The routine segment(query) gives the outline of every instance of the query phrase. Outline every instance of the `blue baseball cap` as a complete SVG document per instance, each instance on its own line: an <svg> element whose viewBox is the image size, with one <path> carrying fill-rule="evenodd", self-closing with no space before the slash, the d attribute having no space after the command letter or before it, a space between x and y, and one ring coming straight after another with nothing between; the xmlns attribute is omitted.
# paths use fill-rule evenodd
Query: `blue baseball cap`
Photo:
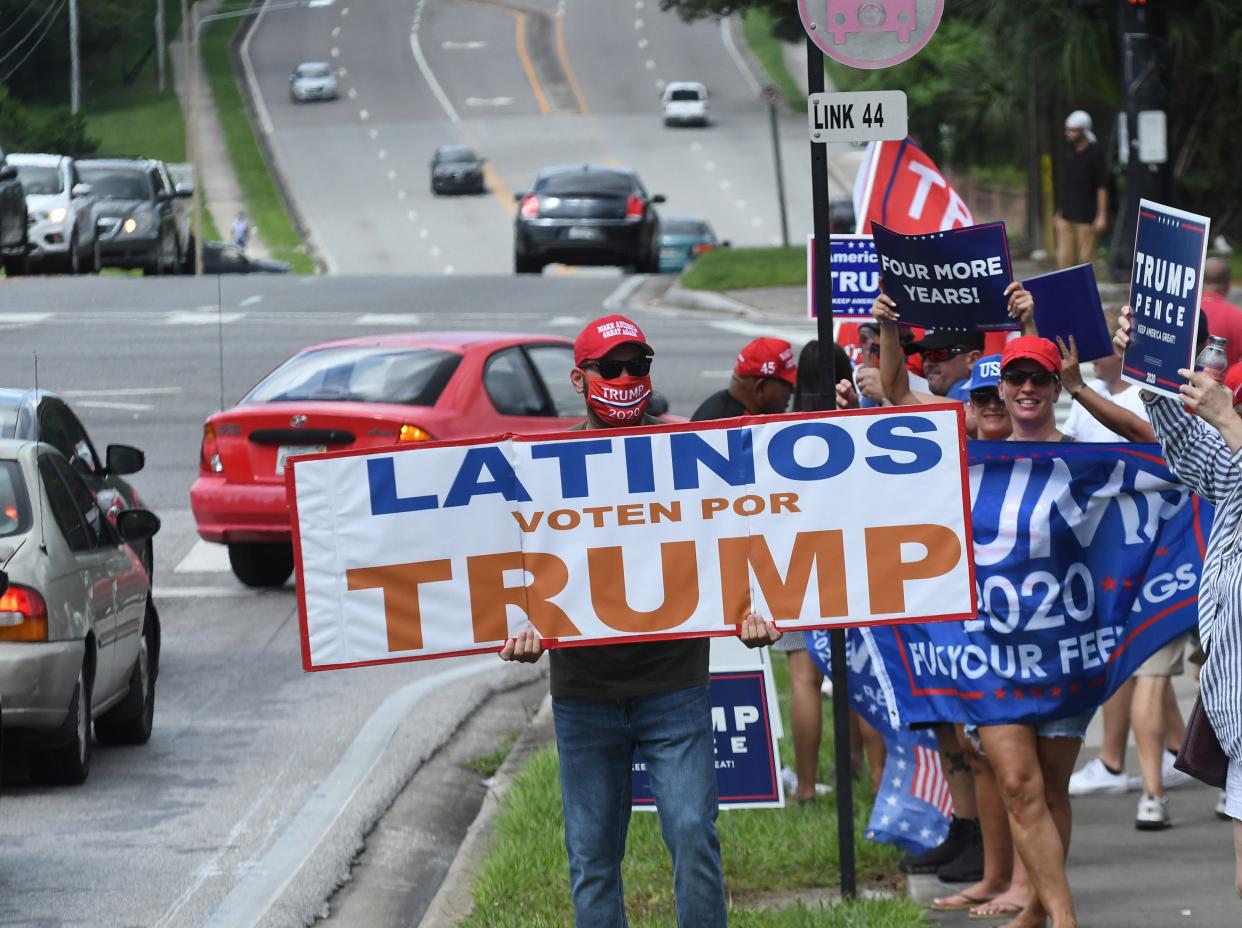
<svg viewBox="0 0 1242 928"><path fill-rule="evenodd" d="M994 354L979 358L974 364L969 382L967 386L968 392L980 389L997 389L1000 379L1002 354Z"/></svg>

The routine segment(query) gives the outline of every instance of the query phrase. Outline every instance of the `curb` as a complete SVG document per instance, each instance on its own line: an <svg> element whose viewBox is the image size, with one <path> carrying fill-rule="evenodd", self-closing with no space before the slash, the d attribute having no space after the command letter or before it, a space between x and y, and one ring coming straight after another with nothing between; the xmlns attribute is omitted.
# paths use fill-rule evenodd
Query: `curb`
<svg viewBox="0 0 1242 928"><path fill-rule="evenodd" d="M478 814L471 825L440 887L419 924L419 928L452 928L472 912L474 903L472 890L478 878L481 865L490 846L495 819L505 795L530 756L537 750L554 741L550 695L545 698L533 721L519 738L495 775Z"/></svg>

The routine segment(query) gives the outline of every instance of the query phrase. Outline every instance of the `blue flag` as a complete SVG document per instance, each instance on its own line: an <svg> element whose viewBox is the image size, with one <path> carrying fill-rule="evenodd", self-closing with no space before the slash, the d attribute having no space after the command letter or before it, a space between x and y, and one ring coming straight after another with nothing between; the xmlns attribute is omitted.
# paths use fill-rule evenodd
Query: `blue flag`
<svg viewBox="0 0 1242 928"><path fill-rule="evenodd" d="M969 450L978 617L972 621L885 626L871 629L883 663L877 671L888 679L902 723L948 721L987 724L1028 722L1083 713L1105 701L1154 651L1195 626L1204 543L1209 531L1211 507L1201 502L1167 470L1156 445L972 442Z"/></svg>

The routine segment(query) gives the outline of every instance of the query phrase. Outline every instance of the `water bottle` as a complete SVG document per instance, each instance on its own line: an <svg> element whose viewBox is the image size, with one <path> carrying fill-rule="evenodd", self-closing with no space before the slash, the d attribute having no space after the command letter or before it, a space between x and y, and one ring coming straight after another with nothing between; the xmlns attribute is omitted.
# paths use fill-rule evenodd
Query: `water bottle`
<svg viewBox="0 0 1242 928"><path fill-rule="evenodd" d="M1201 371L1206 373L1218 383L1223 383L1227 366L1227 358L1225 349L1227 344L1227 339L1219 336L1209 336L1207 343L1199 354L1194 363L1194 371Z"/></svg>

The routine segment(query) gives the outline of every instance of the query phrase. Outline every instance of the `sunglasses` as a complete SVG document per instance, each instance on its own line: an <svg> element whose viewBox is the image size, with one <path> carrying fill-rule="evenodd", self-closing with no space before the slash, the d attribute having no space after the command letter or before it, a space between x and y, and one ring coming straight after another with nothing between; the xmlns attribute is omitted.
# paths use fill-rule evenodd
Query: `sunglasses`
<svg viewBox="0 0 1242 928"><path fill-rule="evenodd" d="M1029 381L1036 387L1045 387L1060 380L1059 376L1051 371L1033 371L1011 370L1002 371L1001 377L1005 384L1016 387L1021 387Z"/></svg>
<svg viewBox="0 0 1242 928"><path fill-rule="evenodd" d="M942 363L964 353L967 349L952 346L941 348L929 349L922 352L924 363Z"/></svg>
<svg viewBox="0 0 1242 928"><path fill-rule="evenodd" d="M631 376L641 377L649 374L651 367L652 359L647 356L626 361L612 360L607 359L586 361L580 367L584 369L594 367L603 379L610 380L620 377L623 371Z"/></svg>
<svg viewBox="0 0 1242 928"><path fill-rule="evenodd" d="M985 407L993 403L1004 405L997 390L993 388L976 389L970 392L970 400L972 404L981 407Z"/></svg>

